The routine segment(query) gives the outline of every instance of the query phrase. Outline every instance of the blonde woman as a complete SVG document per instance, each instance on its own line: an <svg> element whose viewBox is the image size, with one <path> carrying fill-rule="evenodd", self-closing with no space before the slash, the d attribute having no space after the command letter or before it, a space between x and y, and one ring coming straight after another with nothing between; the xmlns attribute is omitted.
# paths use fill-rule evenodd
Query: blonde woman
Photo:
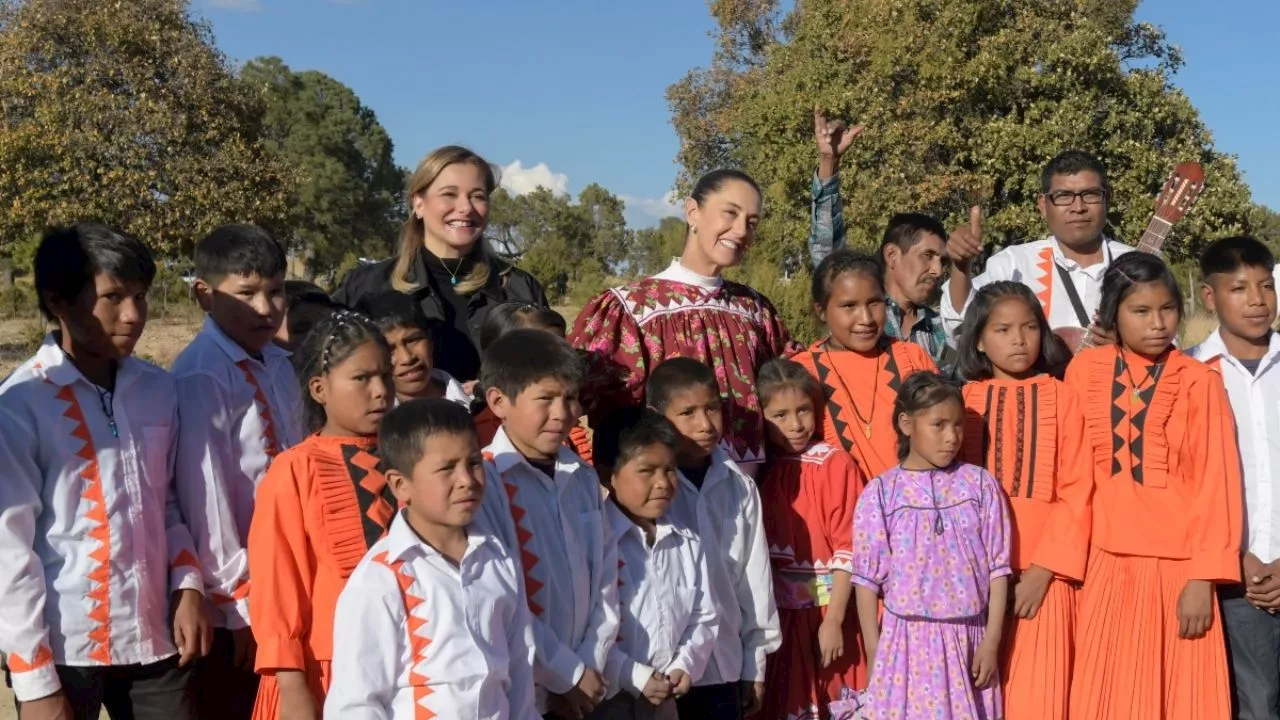
<svg viewBox="0 0 1280 720"><path fill-rule="evenodd" d="M498 187L494 168L473 151L457 146L442 146L424 158L407 183L407 199L412 215L404 222L398 255L384 261L354 269L345 279L333 299L352 308L362 297L394 290L414 297L426 318L438 322L439 334L434 340L436 366L463 383L476 379L479 371L479 329L490 310L505 302L523 302L547 308L546 296L536 279L493 253L483 238L488 219L490 194Z"/></svg>

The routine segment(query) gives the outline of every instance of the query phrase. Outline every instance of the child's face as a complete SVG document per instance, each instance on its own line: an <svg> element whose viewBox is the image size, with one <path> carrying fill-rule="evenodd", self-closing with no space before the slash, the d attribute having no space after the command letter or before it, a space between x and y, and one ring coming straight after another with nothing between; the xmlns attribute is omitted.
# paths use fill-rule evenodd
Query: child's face
<svg viewBox="0 0 1280 720"><path fill-rule="evenodd" d="M504 430L518 450L527 458L533 460L549 460L555 458L581 413L578 397L578 388L557 378L548 377L528 386L514 398L509 397L496 388L487 390L487 400L490 408L502 421Z"/></svg>
<svg viewBox="0 0 1280 720"><path fill-rule="evenodd" d="M105 273L98 273L90 286L85 287L79 296L68 301L51 297L49 304L52 311L59 319L62 327L75 347L94 356L110 359L121 359L131 355L144 329L148 315L147 286L141 283L126 282Z"/></svg>
<svg viewBox="0 0 1280 720"><path fill-rule="evenodd" d="M723 435L723 414L721 398L717 390L702 386L694 386L672 393L663 414L676 426L682 437L682 442L677 454L680 462L686 464L703 460L711 455Z"/></svg>
<svg viewBox="0 0 1280 720"><path fill-rule="evenodd" d="M384 334L390 348L396 395L403 399L428 397L433 386L431 376L433 368L432 348L428 336L421 328L409 326L392 328Z"/></svg>
<svg viewBox="0 0 1280 720"><path fill-rule="evenodd" d="M1136 285L1130 294L1121 301L1118 308L1116 323L1118 337L1123 346L1131 351L1148 358L1154 358L1162 354L1172 345L1180 319L1180 309L1174 296L1164 284L1157 282L1147 282Z"/></svg>
<svg viewBox="0 0 1280 720"><path fill-rule="evenodd" d="M786 453L798 453L803 451L812 440L816 426L816 415L813 400L800 389L793 387L784 387L774 392L763 410L767 439L772 446Z"/></svg>
<svg viewBox="0 0 1280 720"><path fill-rule="evenodd" d="M248 352L257 354L276 336L285 317L286 302L283 276L266 277L232 274L222 278L212 285L198 278L194 285L200 305L217 323L220 329Z"/></svg>
<svg viewBox="0 0 1280 720"><path fill-rule="evenodd" d="M960 402L950 399L913 414L903 413L898 416L899 429L909 438L911 455L935 467L945 467L951 464L959 452L963 437L964 412Z"/></svg>
<svg viewBox="0 0 1280 720"><path fill-rule="evenodd" d="M654 444L640 450L624 464L609 475L608 481L614 502L632 519L654 521L665 515L675 496L678 486L676 455L673 449L661 444Z"/></svg>
<svg viewBox="0 0 1280 720"><path fill-rule="evenodd" d="M1027 377L1038 359L1041 343L1041 328L1033 311L1023 299L1015 297L998 301L992 309L977 343L977 349L990 360L996 379L1021 379Z"/></svg>
<svg viewBox="0 0 1280 720"><path fill-rule="evenodd" d="M883 332L886 310L883 290L877 280L859 272L846 272L831 280L831 292L826 307L816 308L820 319L828 327L833 341L841 348L866 353L875 350Z"/></svg>
<svg viewBox="0 0 1280 720"><path fill-rule="evenodd" d="M421 534L423 526L463 528L473 520L482 502L485 486L483 459L474 434L439 433L424 439L421 455L408 476L393 470L387 471L387 479L397 499L408 508L407 515L411 525Z"/></svg>
<svg viewBox="0 0 1280 720"><path fill-rule="evenodd" d="M299 303L288 309L285 320L281 325L274 338L277 345L291 352L295 352L312 328L331 313L332 309L325 305L317 303Z"/></svg>
<svg viewBox="0 0 1280 720"><path fill-rule="evenodd" d="M1201 288L1202 297L1206 308L1217 315L1223 330L1243 339L1254 341L1261 340L1267 337L1277 316L1277 296L1272 268L1242 266L1232 273L1213 274Z"/></svg>
<svg viewBox="0 0 1280 720"><path fill-rule="evenodd" d="M325 408L326 417L325 434L345 436L376 436L380 420L391 407L393 395L393 384L388 353L377 342L369 341L356 348L349 356L332 366L327 373L311 378L309 390L314 400Z"/></svg>

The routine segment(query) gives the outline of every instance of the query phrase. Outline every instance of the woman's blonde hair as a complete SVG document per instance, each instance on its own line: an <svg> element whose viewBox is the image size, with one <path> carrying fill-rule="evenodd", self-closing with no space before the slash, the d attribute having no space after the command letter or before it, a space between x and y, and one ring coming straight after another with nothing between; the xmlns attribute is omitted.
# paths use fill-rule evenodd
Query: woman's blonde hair
<svg viewBox="0 0 1280 720"><path fill-rule="evenodd" d="M402 225L400 245L397 261L391 275L391 284L394 290L407 293L421 289L425 277L418 282L411 281L408 276L425 244L425 220L414 215L412 211L413 199L425 192L445 168L458 163L472 164L484 173L486 190L490 194L497 188L497 174L493 166L471 150L460 146L444 146L432 151L419 164L406 184L406 201L410 208L410 215ZM487 248L483 237L478 240L480 253L471 271L458 282L454 289L459 295L468 296L484 287L487 283L492 270Z"/></svg>

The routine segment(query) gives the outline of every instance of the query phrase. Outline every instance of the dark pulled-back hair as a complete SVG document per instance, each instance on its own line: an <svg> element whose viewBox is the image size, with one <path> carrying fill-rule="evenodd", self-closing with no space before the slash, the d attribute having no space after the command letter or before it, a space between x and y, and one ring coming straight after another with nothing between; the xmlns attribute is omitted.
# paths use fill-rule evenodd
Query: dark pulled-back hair
<svg viewBox="0 0 1280 720"><path fill-rule="evenodd" d="M784 390L791 389L798 390L813 400L817 411L820 406L821 391L817 380L802 365L785 358L776 358L763 364L757 373L756 386L761 409L765 408L774 395Z"/></svg>
<svg viewBox="0 0 1280 720"><path fill-rule="evenodd" d="M881 254L889 245L898 246L904 253L922 239L925 234L933 234L945 242L949 236L942 223L934 217L922 213L911 212L895 214L890 220L883 236L880 248Z"/></svg>
<svg viewBox="0 0 1280 720"><path fill-rule="evenodd" d="M565 318L552 309L529 303L517 302L505 302L490 310L481 326L479 344L481 353L498 338L515 329L526 328L554 331L562 337L567 333L567 324Z"/></svg>
<svg viewBox="0 0 1280 720"><path fill-rule="evenodd" d="M692 198L700 207L704 203L707 197L720 190L728 181L739 181L750 185L758 195L762 195L759 185L751 176L740 170L723 168L708 172L700 177L696 183L691 193Z"/></svg>
<svg viewBox="0 0 1280 720"><path fill-rule="evenodd" d="M285 288L286 306L289 310L300 305L313 304L332 309L337 307L331 296L315 283L303 280L285 280Z"/></svg>
<svg viewBox="0 0 1280 720"><path fill-rule="evenodd" d="M69 304L87 289L94 287L97 274L104 274L125 283L137 283L149 289L158 271L150 248L134 237L96 222L83 222L67 226L50 227L44 234L34 256L33 275L39 310L50 322L56 319L48 303L51 296Z"/></svg>
<svg viewBox="0 0 1280 720"><path fill-rule="evenodd" d="M813 273L811 284L811 299L816 306L825 308L830 299L833 285L838 278L847 273L860 274L875 281L883 294L884 290L884 269L882 263L870 255L846 249L841 249L833 252L821 261Z"/></svg>
<svg viewBox="0 0 1280 720"><path fill-rule="evenodd" d="M1103 277L1098 324L1104 330L1111 331L1115 329L1120 305L1140 284L1155 283L1163 285L1169 290L1177 305L1180 321L1183 313L1183 294L1171 270L1157 255L1141 252L1129 252L1113 260Z"/></svg>
<svg viewBox="0 0 1280 720"><path fill-rule="evenodd" d="M396 329L407 328L415 328L424 331L434 346L436 335L440 327L440 323L427 318L416 300L410 295L392 290L364 295L358 300L353 309L371 319L384 334Z"/></svg>
<svg viewBox="0 0 1280 720"><path fill-rule="evenodd" d="M620 408L608 416L593 432L592 445L593 460L597 468L615 470L625 465L643 450L656 444L664 446L675 452L679 445L681 437L674 425L662 414L650 408L642 407Z"/></svg>
<svg viewBox="0 0 1280 720"><path fill-rule="evenodd" d="M1099 175L1103 190L1108 189L1108 182L1105 168L1100 160L1095 156L1087 152L1076 149L1070 149L1060 153L1051 159L1042 170L1041 177L1041 193L1046 194L1050 192L1053 178L1057 176L1074 175L1087 171L1091 171Z"/></svg>
<svg viewBox="0 0 1280 720"><path fill-rule="evenodd" d="M227 224L217 228L196 243L193 255L196 276L209 284L216 284L229 275L258 276L264 278L283 277L287 268L287 259L283 248L267 231L257 226L248 224Z"/></svg>
<svg viewBox="0 0 1280 720"><path fill-rule="evenodd" d="M1202 278L1206 280L1213 274L1225 274L1234 273L1244 267L1255 267L1273 271L1276 263L1276 258L1267 246L1258 239L1248 236L1232 236L1217 240L1209 244L1203 251L1199 259L1199 267Z"/></svg>
<svg viewBox="0 0 1280 720"><path fill-rule="evenodd" d="M292 358L295 370L302 389L304 425L309 432L319 431L327 421L326 411L311 395L309 386L312 379L324 375L351 356L354 352L367 343L374 342L389 356L390 352L383 334L369 318L350 310L337 310L319 323L309 332Z"/></svg>
<svg viewBox="0 0 1280 720"><path fill-rule="evenodd" d="M963 400L960 388L956 385L948 382L935 372L923 371L912 374L904 381L898 392L894 407L894 426L898 441L898 458L900 462L907 457L910 451L909 437L902 432L898 419L904 414L911 416L948 401L953 401L963 407Z"/></svg>
<svg viewBox="0 0 1280 720"><path fill-rule="evenodd" d="M1050 372L1070 359L1052 331L1039 301L1028 287L1022 283L1014 281L998 281L983 287L976 292L966 311L962 325L957 334L958 370L966 380L973 381L993 378L993 367L988 357L978 349L982 335L996 306L1007 300L1019 300L1025 303L1031 311L1041 332L1041 336L1037 359L1032 367L1038 372Z"/></svg>
<svg viewBox="0 0 1280 720"><path fill-rule="evenodd" d="M440 398L414 399L399 405L386 414L381 421L378 436L378 446L379 456L388 467L406 475L411 475L415 466L424 457L424 444L427 439L439 435L464 435L475 438L475 428L469 412L457 403Z"/></svg>
<svg viewBox="0 0 1280 720"><path fill-rule="evenodd" d="M646 385L646 401L648 406L659 412L665 412L673 395L697 387L709 389L718 397L720 393L719 386L714 372L709 366L695 359L684 357L675 357L664 361L650 372Z"/></svg>
<svg viewBox="0 0 1280 720"><path fill-rule="evenodd" d="M529 329L515 329L497 339L484 351L478 386L488 389L495 388L512 400L527 388L545 379L553 378L573 387L580 387L585 375L585 364L583 358L565 340L543 330Z"/></svg>

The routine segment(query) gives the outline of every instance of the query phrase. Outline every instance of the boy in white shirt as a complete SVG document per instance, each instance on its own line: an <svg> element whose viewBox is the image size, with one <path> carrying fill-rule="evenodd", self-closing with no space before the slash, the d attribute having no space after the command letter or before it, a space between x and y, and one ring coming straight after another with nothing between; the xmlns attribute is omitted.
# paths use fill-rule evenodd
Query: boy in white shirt
<svg viewBox="0 0 1280 720"><path fill-rule="evenodd" d="M1222 374L1235 419L1245 488L1246 534L1242 566L1242 585L1220 588L1223 626L1228 640L1236 717L1245 720L1280 717L1280 617L1275 614L1280 608L1280 476L1280 339L1271 327L1277 315L1277 298L1273 270L1275 258L1263 243L1251 237L1231 237L1212 242L1201 254L1202 296L1206 308L1218 315L1219 328L1201 344L1187 354L1216 367Z"/></svg>
<svg viewBox="0 0 1280 720"><path fill-rule="evenodd" d="M676 700L689 692L694 679L701 677L715 642L716 614L706 583L706 562L694 531L672 522L667 512L680 488L675 454L681 437L669 420L647 407L618 410L593 431L593 454L601 480L610 493L609 517L613 537L618 546L619 568L618 588L621 617L618 642L610 652L604 675L609 688L605 702L592 715L593 720L677 719Z"/></svg>
<svg viewBox="0 0 1280 720"><path fill-rule="evenodd" d="M490 409L503 425L485 451L487 480L486 504L506 520L503 528L506 545L521 558L536 647L534 674L539 711L556 718L585 718L603 699L607 688L601 674L618 631L617 556L605 514L606 501L595 472L563 443L581 415L577 394L584 370L581 358L564 340L540 329L516 329L498 338L484 350L480 379Z"/></svg>
<svg viewBox="0 0 1280 720"><path fill-rule="evenodd" d="M22 720L97 718L104 705L111 716L180 720L192 716L189 663L208 652L212 632L203 608L202 582L191 539L174 499L174 455L178 430L178 408L173 376L131 356L147 322L147 293L157 270L151 253L140 241L99 224L84 223L48 231L35 252L34 277L41 313L58 326L36 353L0 385L0 549L0 647L6 652L10 681Z"/></svg>
<svg viewBox="0 0 1280 720"><path fill-rule="evenodd" d="M274 456L301 440L301 391L286 350L272 342L285 317L285 252L266 231L251 225L224 225L199 241L194 248L195 294L207 316L202 329L174 361L171 370L177 380L182 428L179 438L177 469L179 502L196 544L205 578L206 593L216 610L214 648L196 671L195 685L199 717L209 720L250 720L259 679L254 671L255 649L249 625L247 601L249 585L246 545L256 489Z"/></svg>
<svg viewBox="0 0 1280 720"><path fill-rule="evenodd" d="M381 422L378 444L388 483L402 507L384 538L374 544L349 579L338 600L334 626L333 680L324 707L326 716L346 720L414 720L420 717L537 720L532 679L533 644L527 600L522 591L520 562L494 534L494 515L480 511L487 489L482 457L468 410L443 399L412 400L393 409Z"/></svg>
<svg viewBox="0 0 1280 720"><path fill-rule="evenodd" d="M672 358L658 365L649 375L646 391L648 405L671 420L683 438L676 456L682 482L670 509L672 519L696 531L704 550L708 571L708 583L719 620L716 643L706 671L690 693L678 701L680 717L735 720L758 713L763 703L766 656L780 647L781 635L773 591L768 549L762 525L760 499L754 480L745 474L719 445L723 432L722 402L714 372L702 362L687 358Z"/></svg>

